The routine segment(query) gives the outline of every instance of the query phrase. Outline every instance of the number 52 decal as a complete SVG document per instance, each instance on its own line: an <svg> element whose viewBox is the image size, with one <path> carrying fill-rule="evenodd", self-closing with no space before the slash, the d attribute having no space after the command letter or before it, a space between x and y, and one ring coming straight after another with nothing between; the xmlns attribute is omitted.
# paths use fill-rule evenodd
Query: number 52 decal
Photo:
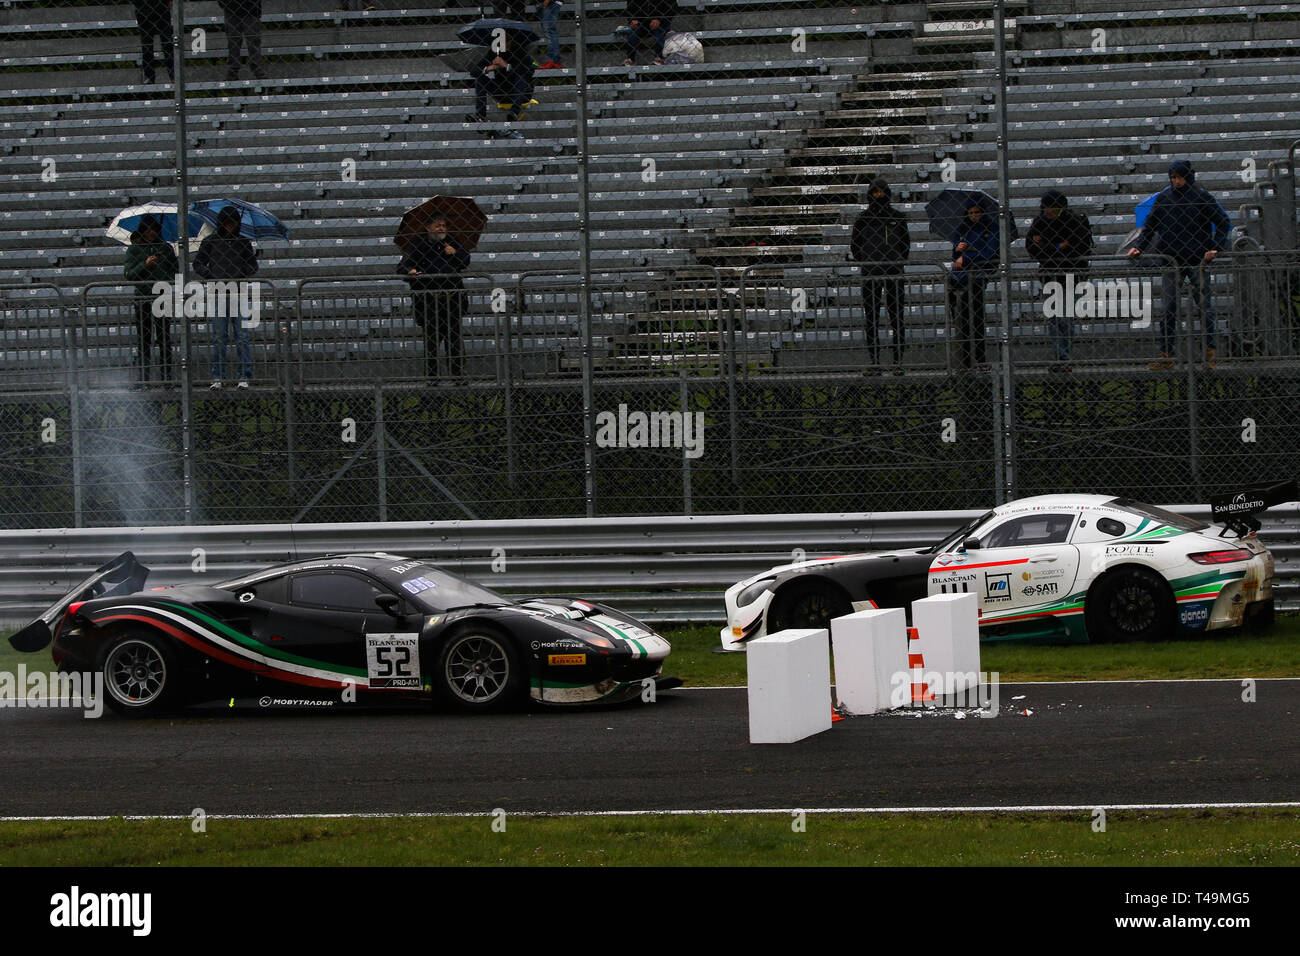
<svg viewBox="0 0 1300 956"><path fill-rule="evenodd" d="M405 687L418 688L420 684L420 673L418 633L384 633L366 635L367 673L370 688L400 688Z"/></svg>

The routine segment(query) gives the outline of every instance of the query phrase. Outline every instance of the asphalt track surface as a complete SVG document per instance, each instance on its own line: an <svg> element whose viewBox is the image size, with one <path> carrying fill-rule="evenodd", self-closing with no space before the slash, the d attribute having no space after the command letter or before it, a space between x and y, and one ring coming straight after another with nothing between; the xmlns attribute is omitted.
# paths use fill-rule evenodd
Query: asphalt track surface
<svg viewBox="0 0 1300 956"><path fill-rule="evenodd" d="M998 717L957 719L948 714L855 716L795 745L749 745L745 689L683 690L661 693L656 702L593 710L542 710L476 718L437 712L284 712L216 709L167 720L84 719L78 710L0 709L0 816L186 814L198 806L210 814L547 811L884 807L1101 806L1158 803L1282 802L1300 800L1300 680L1260 680L1255 703L1244 703L1240 681L1001 685Z"/></svg>

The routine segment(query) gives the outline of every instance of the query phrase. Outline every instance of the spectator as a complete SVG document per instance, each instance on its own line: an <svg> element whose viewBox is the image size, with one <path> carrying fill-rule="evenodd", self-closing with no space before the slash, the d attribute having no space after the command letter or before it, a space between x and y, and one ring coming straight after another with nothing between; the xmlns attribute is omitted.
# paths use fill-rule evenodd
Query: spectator
<svg viewBox="0 0 1300 956"><path fill-rule="evenodd" d="M1161 357L1149 367L1154 371L1173 368L1178 300L1183 281L1191 282L1193 302L1203 314L1207 366L1215 367L1215 321L1208 271L1204 268L1226 247L1231 221L1210 192L1196 186L1191 162L1176 159L1169 167L1170 186L1159 193L1137 238L1127 253L1132 259L1153 246L1152 252L1172 258L1173 270L1164 272L1162 292Z"/></svg>
<svg viewBox="0 0 1300 956"><path fill-rule="evenodd" d="M154 36L158 37L162 57L169 79L174 80L173 29L170 0L134 0L135 14L142 47L142 70L144 83L150 85L156 82L154 51Z"/></svg>
<svg viewBox="0 0 1300 956"><path fill-rule="evenodd" d="M226 78L229 82L239 78L241 50L246 45L247 57L253 76L257 79L265 79L261 47L261 30L262 0L218 0L224 16L224 27L227 37L227 69Z"/></svg>
<svg viewBox="0 0 1300 956"><path fill-rule="evenodd" d="M1087 258L1092 249L1091 227L1087 216L1069 209L1067 196L1056 190L1047 190L1040 200L1040 215L1031 222L1026 243L1028 252L1039 264L1040 284L1058 283L1064 290L1067 273L1082 275L1088 268ZM1073 333L1073 321L1066 308L1054 319L1053 335L1054 371L1068 372Z"/></svg>
<svg viewBox="0 0 1300 956"><path fill-rule="evenodd" d="M652 36L657 64L661 64L663 47L666 38L671 29L671 23L678 10L677 0L627 0L627 15L629 20L624 37L627 53L624 65L632 66L645 36Z"/></svg>
<svg viewBox="0 0 1300 956"><path fill-rule="evenodd" d="M489 94L509 101L508 121L517 121L527 107L536 103L533 99L533 61L525 45L516 42L507 35L505 49L498 55L487 49L480 61L469 71L475 86L475 113L466 117L468 121L482 123L486 121L487 102ZM504 135L513 138L523 138L517 131L509 130Z"/></svg>
<svg viewBox="0 0 1300 956"><path fill-rule="evenodd" d="M538 9L543 35L547 42L547 60L541 64L540 69L562 69L563 65L560 59L560 51L558 35L558 21L561 4L561 0L538 0Z"/></svg>
<svg viewBox="0 0 1300 956"><path fill-rule="evenodd" d="M446 342L450 377L459 378L463 370L461 325L463 282L458 274L469 265L470 255L447 231L446 218L434 218L428 225L427 236L416 236L411 239L396 270L406 278L412 290L414 320L424 333L426 376L436 379L439 342Z"/></svg>
<svg viewBox="0 0 1300 956"><path fill-rule="evenodd" d="M137 362L140 383L149 382L152 363L152 344L156 335L160 353L160 381L171 380L171 350L170 319L155 315L152 306L157 297L153 291L153 284L158 281L174 282L179 266L176 255L170 244L161 240L161 224L154 216L142 216L138 229L132 235L125 256L124 278L136 282L136 295L133 302L139 343Z"/></svg>
<svg viewBox="0 0 1300 956"><path fill-rule="evenodd" d="M204 239L193 263L193 271L203 279L216 280L248 279L258 271L256 254L250 240L239 235L240 213L234 208L226 205L218 214L217 232ZM245 320L252 316L219 314L213 317L213 348L210 390L221 389L225 368L225 353L232 329L235 337L238 366L238 388L247 390L252 373L251 345ZM224 305L236 297L227 297L221 298Z"/></svg>
<svg viewBox="0 0 1300 956"><path fill-rule="evenodd" d="M861 272L863 278L862 293L866 321L865 326L873 365L878 364L878 337L877 326L880 307L884 306L893 331L893 353L896 373L900 373L905 342L903 315L903 269L910 252L910 241L906 221L903 215L891 205L891 190L884 178L876 178L868 188L868 207L858 215L853 223L851 241L851 259L862 263Z"/></svg>
<svg viewBox="0 0 1300 956"><path fill-rule="evenodd" d="M997 223L980 205L973 203L967 207L967 216L954 235L952 268L949 273L947 294L949 313L953 318L962 369L971 369L972 362L981 369L987 369L985 346L985 288L992 272L996 268L1000 255Z"/></svg>

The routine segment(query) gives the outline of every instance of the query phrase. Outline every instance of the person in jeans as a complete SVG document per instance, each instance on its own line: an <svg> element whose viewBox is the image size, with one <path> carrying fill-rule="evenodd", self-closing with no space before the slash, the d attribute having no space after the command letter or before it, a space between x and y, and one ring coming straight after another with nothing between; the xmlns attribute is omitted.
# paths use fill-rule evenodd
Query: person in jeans
<svg viewBox="0 0 1300 956"><path fill-rule="evenodd" d="M560 51L558 33L558 22L561 4L561 0L538 0L538 9L543 35L547 42L547 60L540 65L539 69L562 69L563 65L560 59Z"/></svg>
<svg viewBox="0 0 1300 956"><path fill-rule="evenodd" d="M970 369L973 363L980 368L987 368L985 345L985 288L1000 259L999 235L996 220L979 205L972 203L967 209L967 216L954 235L952 268L949 273L947 295L949 312L953 318L962 369Z"/></svg>
<svg viewBox="0 0 1300 956"><path fill-rule="evenodd" d="M133 302L139 344L137 356L138 381L143 384L151 379L153 341L157 339L160 355L160 381L171 380L171 349L170 318L154 314L153 306L157 297L153 291L153 283L160 281L174 282L179 268L177 257L170 244L162 240L161 224L155 216L142 216L138 229L131 235L131 243L127 248L124 267L124 278L136 282L136 295Z"/></svg>
<svg viewBox="0 0 1300 956"><path fill-rule="evenodd" d="M1173 368L1178 301L1182 284L1189 281L1196 310L1202 313L1207 366L1215 366L1215 319L1207 267L1226 246L1231 226L1230 220L1211 193L1195 185L1195 176L1191 162L1176 159L1169 167L1170 186L1158 194L1140 233L1127 254L1133 259L1148 249L1174 260L1173 271L1165 270L1162 283L1163 303L1160 359L1149 366L1153 371Z"/></svg>
<svg viewBox="0 0 1300 956"><path fill-rule="evenodd" d="M1076 283L1084 281L1092 248L1091 225L1086 215L1068 209L1068 198L1058 190L1050 189L1040 198L1040 215L1031 223L1026 242L1027 251L1038 262L1041 285L1045 288L1055 282L1063 289L1067 282L1067 274L1074 274ZM1061 314L1053 319L1053 371L1068 372L1073 338L1073 319L1064 308Z"/></svg>
<svg viewBox="0 0 1300 956"><path fill-rule="evenodd" d="M194 273L207 280L235 280L251 278L258 270L257 256L250 240L239 235L240 215L235 208L226 205L218 214L217 232L203 240L193 264ZM235 339L238 365L238 388L247 389L252 375L251 345L246 321L252 317L236 313L212 316L213 330L213 352L211 364L211 390L221 389L225 371L225 355L228 342L232 335ZM220 305L228 305L230 297L224 297Z"/></svg>

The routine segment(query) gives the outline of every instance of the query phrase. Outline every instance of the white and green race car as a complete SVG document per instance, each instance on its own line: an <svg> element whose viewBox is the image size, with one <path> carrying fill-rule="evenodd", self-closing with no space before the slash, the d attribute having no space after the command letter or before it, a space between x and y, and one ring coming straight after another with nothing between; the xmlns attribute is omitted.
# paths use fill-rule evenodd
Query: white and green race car
<svg viewBox="0 0 1300 956"><path fill-rule="evenodd" d="M1013 501L987 512L929 548L814 559L774 568L739 582L725 592L727 626L720 632L724 649L739 650L752 638L788 628L826 627L834 617L870 607L910 607L912 600L942 592L973 592L979 596L981 639L1055 638L1070 641L1142 641L1166 638L1181 629L1210 630L1272 620L1274 558L1258 537L1254 514L1295 496L1294 482L1225 496L1212 503L1213 524L1124 498L1095 495L1049 495Z"/></svg>

